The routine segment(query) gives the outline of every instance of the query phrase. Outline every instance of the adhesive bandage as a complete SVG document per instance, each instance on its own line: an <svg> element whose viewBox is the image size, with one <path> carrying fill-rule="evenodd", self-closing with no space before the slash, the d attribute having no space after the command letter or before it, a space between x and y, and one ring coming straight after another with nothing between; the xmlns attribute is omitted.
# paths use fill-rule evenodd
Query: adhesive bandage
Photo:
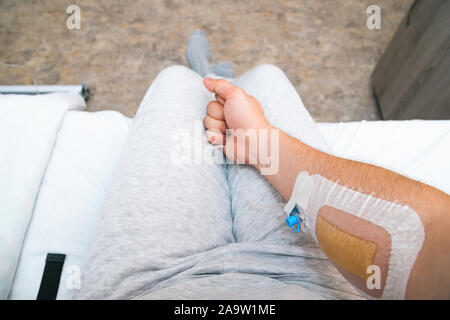
<svg viewBox="0 0 450 320"><path fill-rule="evenodd" d="M310 175L306 172L301 172L297 177L291 197L284 209L288 216L285 222L297 232L301 230L313 237L341 273L360 289L371 297L389 299L404 299L406 292L408 279L418 254L422 247L425 237L424 227L419 217L414 210L407 206L401 204L388 201L342 186L337 182L333 182L319 175ZM372 272L379 270L380 280L378 286L369 286L368 280Z"/></svg>

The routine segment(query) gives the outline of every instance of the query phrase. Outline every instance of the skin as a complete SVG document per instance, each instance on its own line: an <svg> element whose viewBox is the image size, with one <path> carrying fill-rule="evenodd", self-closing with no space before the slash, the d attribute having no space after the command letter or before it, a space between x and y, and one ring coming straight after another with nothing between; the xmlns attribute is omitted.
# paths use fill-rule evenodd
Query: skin
<svg viewBox="0 0 450 320"><path fill-rule="evenodd" d="M297 175L304 170L311 174L318 174L332 181L338 181L342 185L349 186L366 194L373 194L380 199L399 202L412 208L422 221L425 232L425 240L409 276L406 295L406 299L450 299L450 198L446 193L425 184L413 180L386 169L363 163L340 158L324 153L309 146L279 130L279 169L277 173L265 177L287 201L290 198ZM225 146L224 151L228 158L238 163L248 163L248 157L237 159L236 144L230 144L231 137L226 137L225 129L277 129L267 121L260 103L241 89L224 80L216 80L205 78L204 83L205 87L216 95L216 100L209 103L207 107L207 115L204 120L208 140L212 143ZM348 219L346 226L355 230L362 227L361 221ZM355 286L360 286L353 276L343 273L344 277ZM380 233L379 243L390 245L390 241ZM333 217L346 214L335 211L329 215L333 224ZM261 170L261 164L252 164L256 169ZM384 261L385 267L389 261ZM234 145L233 149L227 146Z"/></svg>

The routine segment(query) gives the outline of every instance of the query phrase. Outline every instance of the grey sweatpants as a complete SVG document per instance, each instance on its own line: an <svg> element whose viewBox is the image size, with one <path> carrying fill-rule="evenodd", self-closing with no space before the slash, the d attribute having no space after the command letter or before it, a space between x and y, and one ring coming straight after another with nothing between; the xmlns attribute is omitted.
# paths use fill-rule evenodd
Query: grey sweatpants
<svg viewBox="0 0 450 320"><path fill-rule="evenodd" d="M162 71L155 80L144 98L135 118L125 150L114 175L113 181L107 195L102 218L82 272L81 287L73 297L79 299L127 299L136 298L159 299L225 299L261 299L360 298L360 294L340 275L314 242L303 234L296 234L285 225L281 196L256 170L249 166L226 164L206 164L194 156L185 158L179 154L188 155L196 148L208 153L214 149L206 140L202 128L198 139L198 125L206 114L206 106L214 97L203 86L201 77L185 67L173 66ZM295 90L281 70L271 65L263 65L252 70L235 80L235 84L241 87L259 100L269 121L289 134L321 150L328 150L326 143ZM188 134L183 141L183 132Z"/></svg>

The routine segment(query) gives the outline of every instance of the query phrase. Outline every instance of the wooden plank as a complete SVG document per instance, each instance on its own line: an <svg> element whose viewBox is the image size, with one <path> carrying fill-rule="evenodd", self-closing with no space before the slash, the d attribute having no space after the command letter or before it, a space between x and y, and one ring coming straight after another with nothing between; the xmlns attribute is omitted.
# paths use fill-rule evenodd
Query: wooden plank
<svg viewBox="0 0 450 320"><path fill-rule="evenodd" d="M434 65L430 66L429 72L420 76L416 81L416 85L410 87L408 92L399 103L400 108L398 108L392 113L392 117L396 119L411 119L415 118L422 119L450 119L450 48L448 48L441 56L438 62Z"/></svg>
<svg viewBox="0 0 450 320"><path fill-rule="evenodd" d="M372 76L374 87L379 95L382 95L385 88L390 85L385 81L388 79L393 79L398 72L399 69L407 59L411 49L418 40L423 32L427 29L437 7L442 4L440 0L434 0L426 1L425 6L423 1L419 0L418 4L413 11L411 11L410 19L413 23L407 26L408 16L405 16L397 31L390 42L383 54L374 71ZM417 13L420 9L421 13L421 19L417 19Z"/></svg>
<svg viewBox="0 0 450 320"><path fill-rule="evenodd" d="M425 119L446 118L450 119L448 93L444 86L449 82L448 78L450 71L447 60L450 53L450 1L444 0L419 0L411 13L409 26L407 25L408 17L405 18L379 62L372 75L372 80L375 93L379 102L383 118L388 119L408 119L421 117Z"/></svg>

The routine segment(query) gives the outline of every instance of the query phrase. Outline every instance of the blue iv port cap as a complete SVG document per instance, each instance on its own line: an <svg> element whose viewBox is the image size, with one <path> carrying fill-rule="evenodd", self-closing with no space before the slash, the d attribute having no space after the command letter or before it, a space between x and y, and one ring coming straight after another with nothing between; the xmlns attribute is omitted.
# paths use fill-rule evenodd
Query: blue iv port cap
<svg viewBox="0 0 450 320"><path fill-rule="evenodd" d="M299 233L300 229L300 222L298 217L296 216L298 215L293 215L287 218L286 219L286 224L290 227L297 233Z"/></svg>

